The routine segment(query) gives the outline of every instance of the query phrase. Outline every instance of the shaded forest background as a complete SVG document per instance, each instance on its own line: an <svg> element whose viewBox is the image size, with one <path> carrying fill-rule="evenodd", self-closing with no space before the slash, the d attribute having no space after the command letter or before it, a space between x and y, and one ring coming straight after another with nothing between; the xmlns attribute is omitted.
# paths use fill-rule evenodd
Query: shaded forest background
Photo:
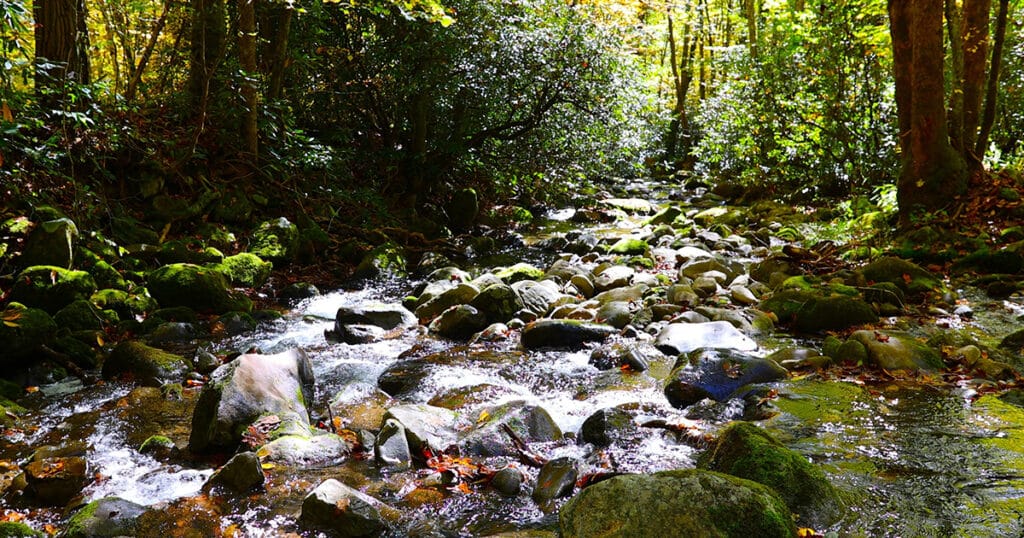
<svg viewBox="0 0 1024 538"><path fill-rule="evenodd" d="M353 0L344 2L256 0L0 0L0 133L0 193L11 212L58 204L83 227L104 229L128 219L156 219L167 225L190 218L242 225L261 215L288 215L329 231L334 222L367 228L397 225L439 237L460 225L445 209L455 192L472 186L492 215L508 221L530 210L571 200L579 206L609 177L655 177L727 191L734 197L765 197L805 202L836 200L847 218L879 206L912 220L912 206L938 215L988 169L1002 169L1016 179L1024 154L1024 30L1015 3L1008 0L915 1L693 0L685 2L566 0Z"/></svg>

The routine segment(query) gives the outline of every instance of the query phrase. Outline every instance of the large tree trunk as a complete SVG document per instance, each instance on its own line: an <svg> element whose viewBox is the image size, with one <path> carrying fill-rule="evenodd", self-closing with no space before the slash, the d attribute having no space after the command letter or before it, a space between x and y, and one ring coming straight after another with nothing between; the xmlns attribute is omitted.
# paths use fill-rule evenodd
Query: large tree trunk
<svg viewBox="0 0 1024 538"><path fill-rule="evenodd" d="M254 164L258 158L258 118L259 110L257 80L259 74L256 56L257 40L257 33L255 9L255 0L238 0L238 38L237 42L240 67L244 78L241 85L241 93L245 110L243 114L241 131L243 143L243 152Z"/></svg>
<svg viewBox="0 0 1024 538"><path fill-rule="evenodd" d="M975 156L979 162L983 162L984 157L988 144L988 138L994 123L998 92L998 84L1002 63L1002 59L1008 15L1009 0L1001 0L997 17L993 49L986 94L984 111L980 125L980 129L974 150Z"/></svg>
<svg viewBox="0 0 1024 538"><path fill-rule="evenodd" d="M934 211L946 206L958 195L966 192L967 170L965 161L949 142L944 101L943 0L890 0L889 6L894 55L898 111L903 162L897 190L901 217L905 223L912 212L917 210Z"/></svg>
<svg viewBox="0 0 1024 538"><path fill-rule="evenodd" d="M36 88L42 99L48 101L52 98L62 101L67 89L65 85L69 82L87 84L91 81L88 51L89 42L86 24L86 9L84 0L36 0L33 9L35 21L36 70L35 79ZM46 98L47 93L56 94Z"/></svg>
<svg viewBox="0 0 1024 538"><path fill-rule="evenodd" d="M973 152L977 137L980 120L988 54L989 17L991 6L991 0L964 0L962 28L963 64L963 88L962 153L967 161L980 167L980 159L976 158Z"/></svg>
<svg viewBox="0 0 1024 538"><path fill-rule="evenodd" d="M224 55L227 29L227 15L224 0L191 0L192 11L191 54L189 82L188 86L193 105L199 107L201 116L205 111L205 103L209 100L209 95L214 89L214 74Z"/></svg>

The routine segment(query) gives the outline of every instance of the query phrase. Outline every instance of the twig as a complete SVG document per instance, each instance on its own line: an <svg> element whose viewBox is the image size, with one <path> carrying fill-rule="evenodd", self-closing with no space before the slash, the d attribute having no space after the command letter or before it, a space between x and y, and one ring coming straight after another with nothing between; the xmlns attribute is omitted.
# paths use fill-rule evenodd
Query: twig
<svg viewBox="0 0 1024 538"><path fill-rule="evenodd" d="M502 424L501 428L511 439L520 459L523 463L532 467L539 468L543 467L548 461L548 459L532 451L528 446L512 429L508 424Z"/></svg>

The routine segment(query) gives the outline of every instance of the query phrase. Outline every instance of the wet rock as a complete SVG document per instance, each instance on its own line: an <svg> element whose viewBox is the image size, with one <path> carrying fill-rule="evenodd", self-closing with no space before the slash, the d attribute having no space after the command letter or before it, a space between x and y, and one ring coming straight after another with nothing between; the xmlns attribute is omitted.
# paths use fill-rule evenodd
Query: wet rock
<svg viewBox="0 0 1024 538"><path fill-rule="evenodd" d="M617 329L621 329L628 325L632 321L633 313L629 302L618 301L611 301L601 306L596 313L596 319Z"/></svg>
<svg viewBox="0 0 1024 538"><path fill-rule="evenodd" d="M474 334L484 329L487 325L487 317L472 306L464 304L451 307L440 314L429 326L430 331L444 337L459 340L467 340Z"/></svg>
<svg viewBox="0 0 1024 538"><path fill-rule="evenodd" d="M244 430L262 416L276 415L281 423L273 429L271 436L293 433L309 435L309 415L305 404L312 399L314 379L311 366L304 352L295 349L273 355L245 354L218 368L211 374L210 382L203 388L195 409L189 447L194 452L221 449L233 450L241 441Z"/></svg>
<svg viewBox="0 0 1024 538"><path fill-rule="evenodd" d="M700 349L677 361L665 389L665 393L671 405L678 408L684 408L706 398L721 402L734 398L741 398L753 389L750 385L781 380L787 378L787 371L773 361L728 349Z"/></svg>
<svg viewBox="0 0 1024 538"><path fill-rule="evenodd" d="M776 293L766 300L761 302L757 309L775 314L780 324L787 325L798 331L807 332L816 332L828 330L838 330L861 324L876 323L879 319L869 304L858 298L845 295L822 296L816 293L796 290L788 290Z"/></svg>
<svg viewBox="0 0 1024 538"><path fill-rule="evenodd" d="M575 487L575 483L578 475L575 460L568 457L554 458L543 465L539 473L531 497L537 504L543 504L554 499L571 495Z"/></svg>
<svg viewBox="0 0 1024 538"><path fill-rule="evenodd" d="M794 370L812 368L824 368L828 366L832 363L832 358L826 355L823 355L814 349L799 347L787 347L778 350L767 356L766 358L777 363L788 370Z"/></svg>
<svg viewBox="0 0 1024 538"><path fill-rule="evenodd" d="M257 453L262 461L277 462L292 466L317 466L340 465L352 453L352 446L348 441L337 435L316 430L311 431L308 429L302 433L282 435L261 446Z"/></svg>
<svg viewBox="0 0 1024 538"><path fill-rule="evenodd" d="M37 459L24 466L27 491L40 503L51 506L64 506L73 498L81 493L82 488L86 485L88 470L86 459L78 456L58 457Z"/></svg>
<svg viewBox="0 0 1024 538"><path fill-rule="evenodd" d="M225 258L215 267L223 273L230 283L241 287L260 288L267 282L274 264L265 261L255 254L251 253L240 253L236 255Z"/></svg>
<svg viewBox="0 0 1024 538"><path fill-rule="evenodd" d="M671 224L682 214L682 210L678 206L671 205L660 211L646 221L645 225Z"/></svg>
<svg viewBox="0 0 1024 538"><path fill-rule="evenodd" d="M524 302L511 286L501 283L488 286L469 302L469 305L477 309L486 319L488 323L503 323L513 318L516 312L525 307Z"/></svg>
<svg viewBox="0 0 1024 538"><path fill-rule="evenodd" d="M664 358L663 354L649 343L625 343L595 348L590 356L589 363L600 370L627 368L632 371L639 372L647 370L652 362Z"/></svg>
<svg viewBox="0 0 1024 538"><path fill-rule="evenodd" d="M657 349L666 354L672 356L690 352L699 348L711 348L732 349L740 351L752 351L757 349L757 343L738 330L731 323L724 321L714 321L703 323L672 323L666 326L659 332L654 344Z"/></svg>
<svg viewBox="0 0 1024 538"><path fill-rule="evenodd" d="M252 308L252 301L242 294L234 292L230 289L224 276L220 271L189 264L171 264L152 271L147 276L147 288L152 296L164 307L183 306L201 312L223 313L233 311L249 312Z"/></svg>
<svg viewBox="0 0 1024 538"><path fill-rule="evenodd" d="M393 420L405 429L406 437L411 452L415 455L422 455L425 449L430 449L436 453L442 452L454 443L456 439L456 413L448 409L422 404L397 405L389 409L384 417L384 421Z"/></svg>
<svg viewBox="0 0 1024 538"><path fill-rule="evenodd" d="M301 522L330 532L332 536L351 538L377 535L386 529L386 525L378 509L379 501L334 479L328 479L316 487L303 501L300 517Z"/></svg>
<svg viewBox="0 0 1024 538"><path fill-rule="evenodd" d="M500 342L509 340L510 336L510 329L505 323L493 323L485 328L470 339L470 344L485 342Z"/></svg>
<svg viewBox="0 0 1024 538"><path fill-rule="evenodd" d="M396 303L362 303L364 304L342 306L338 309L335 319L335 328L340 334L346 325L362 325L378 327L385 331L390 331L398 329L407 329L419 325L416 317L403 306Z"/></svg>
<svg viewBox="0 0 1024 538"><path fill-rule="evenodd" d="M399 398L404 397L418 390L422 381L428 376L433 368L432 363L413 359L396 361L386 368L378 377L377 383L379 388L385 393L393 397Z"/></svg>
<svg viewBox="0 0 1024 538"><path fill-rule="evenodd" d="M560 319L547 319L528 324L523 330L521 336L521 343L527 349L552 348L579 348L589 342L596 342L601 341L618 332L615 328L608 325Z"/></svg>
<svg viewBox="0 0 1024 538"><path fill-rule="evenodd" d="M677 284L669 287L666 291L666 300L671 304L681 306L689 306L698 304L702 301L700 297L690 285L685 285Z"/></svg>
<svg viewBox="0 0 1024 538"><path fill-rule="evenodd" d="M99 538L127 536L136 536L138 531L137 518L147 511L147 507L116 497L107 497L100 499L94 500L78 510L69 520L64 529L59 535L63 538Z"/></svg>
<svg viewBox="0 0 1024 538"><path fill-rule="evenodd" d="M424 321L431 320L446 310L454 306L469 304L481 292L475 285L468 283L461 283L455 287L447 290L425 302L415 309L415 315L419 320Z"/></svg>
<svg viewBox="0 0 1024 538"><path fill-rule="evenodd" d="M0 537L8 538L42 538L50 536L41 531L36 531L24 523L18 522L5 521L0 523Z"/></svg>
<svg viewBox="0 0 1024 538"><path fill-rule="evenodd" d="M789 538L797 534L787 506L771 489L751 481L712 472L691 469L659 472L651 475L621 475L584 488L559 511L559 532L563 538L586 538L605 535L626 536L710 536Z"/></svg>
<svg viewBox="0 0 1024 538"><path fill-rule="evenodd" d="M401 278L407 275L407 262L403 249L395 243L387 242L374 248L364 255L354 272L353 277L365 279L381 277L386 278Z"/></svg>
<svg viewBox="0 0 1024 538"><path fill-rule="evenodd" d="M838 494L821 470L808 461L806 457L785 447L762 429L748 422L735 422L722 431L713 447L702 455L698 463L699 468L721 472L763 484L777 492L792 512L800 515L801 526L824 528L839 520L843 513L844 505Z"/></svg>
<svg viewBox="0 0 1024 538"><path fill-rule="evenodd" d="M1020 329L1013 332L1003 338L998 345L998 348L1004 350L1019 351L1024 349L1024 329Z"/></svg>
<svg viewBox="0 0 1024 538"><path fill-rule="evenodd" d="M630 267L622 265L614 265L606 268L597 273L594 282L594 286L597 292L601 292L630 285L629 284L636 271Z"/></svg>
<svg viewBox="0 0 1024 538"><path fill-rule="evenodd" d="M253 452L243 452L235 455L210 476L203 488L205 490L218 486L239 494L245 493L263 485L265 478L259 457Z"/></svg>
<svg viewBox="0 0 1024 538"><path fill-rule="evenodd" d="M54 315L54 322L63 329L72 331L91 330L98 330L102 329L104 322L104 318L98 309L89 300L81 299L73 302L63 308Z"/></svg>
<svg viewBox="0 0 1024 538"><path fill-rule="evenodd" d="M229 312L216 318L212 324L211 332L216 335L233 336L247 333L253 331L257 328L258 323L252 315L244 312Z"/></svg>
<svg viewBox="0 0 1024 538"><path fill-rule="evenodd" d="M263 222L252 232L252 241L249 252L265 260L286 264L293 260L297 252L299 235L299 231L297 226L284 217Z"/></svg>
<svg viewBox="0 0 1024 538"><path fill-rule="evenodd" d="M498 470L492 477L490 483L491 487L500 493L507 496L515 496L519 494L524 479L523 474L520 470L514 467L509 466Z"/></svg>
<svg viewBox="0 0 1024 538"><path fill-rule="evenodd" d="M629 213L646 215L654 212L654 207L649 201L638 198L610 198L608 199L600 200L600 204Z"/></svg>
<svg viewBox="0 0 1024 538"><path fill-rule="evenodd" d="M0 340L3 344L4 352L0 364L8 367L22 365L21 361L26 358L35 356L40 346L50 343L57 331L57 325L46 311L36 308L29 308L20 303L13 302L0 312L7 323L0 323Z"/></svg>
<svg viewBox="0 0 1024 538"><path fill-rule="evenodd" d="M648 286L641 284L637 285L613 289L602 292L594 296L591 300L598 304L603 305L613 301L630 302L641 301L649 290Z"/></svg>
<svg viewBox="0 0 1024 538"><path fill-rule="evenodd" d="M444 207L448 216L450 226L456 231L467 230L474 224L479 212L479 202L477 192L471 188L464 188L456 191L453 195L451 201Z"/></svg>
<svg viewBox="0 0 1024 538"><path fill-rule="evenodd" d="M747 306L756 304L760 301L748 287L741 285L733 285L729 287L730 296L736 304L747 305Z"/></svg>
<svg viewBox="0 0 1024 538"><path fill-rule="evenodd" d="M43 222L36 226L26 240L24 249L18 260L18 265L23 268L33 266L55 266L70 270L72 265L74 251L79 235L77 227L70 219L61 218Z"/></svg>
<svg viewBox="0 0 1024 538"><path fill-rule="evenodd" d="M372 343L382 340L386 337L387 333L384 329L372 325L352 324L341 325L335 332L329 334L325 332L329 339L336 338L342 342L355 345Z"/></svg>
<svg viewBox="0 0 1024 538"><path fill-rule="evenodd" d="M393 419L386 419L375 439L375 443L373 447L374 457L380 463L401 468L409 468L412 464L412 457L404 428L401 423Z"/></svg>
<svg viewBox="0 0 1024 538"><path fill-rule="evenodd" d="M105 378L111 378L125 374L148 386L156 387L168 382L180 382L184 376L190 369L190 365L184 357L149 346L137 341L125 341L114 348L109 357L105 360L102 373Z"/></svg>
<svg viewBox="0 0 1024 538"><path fill-rule="evenodd" d="M60 266L29 266L19 273L10 292L9 301L23 304L29 307L39 308L52 315L76 300L88 300L97 289L94 279L85 271L71 271Z"/></svg>
<svg viewBox="0 0 1024 538"><path fill-rule="evenodd" d="M873 282L890 282L898 286L907 293L911 295L919 295L930 292L941 292L943 288L941 279L925 269L911 262L896 257L885 257L877 260L864 267L860 271L867 280Z"/></svg>
<svg viewBox="0 0 1024 538"><path fill-rule="evenodd" d="M590 298L595 294L596 290L593 281L586 275L579 274L571 277L569 283L578 293L580 295L585 298Z"/></svg>
<svg viewBox="0 0 1024 538"><path fill-rule="evenodd" d="M861 330L853 333L849 340L862 344L867 351L868 362L886 370L923 370L932 371L941 369L943 365L942 358L937 351L918 341L909 334L897 331L876 331Z"/></svg>
<svg viewBox="0 0 1024 538"><path fill-rule="evenodd" d="M639 433L639 428L629 412L619 408L605 408L597 411L592 414L583 422L580 433L580 441L584 443L590 443L598 447L606 447L612 444L627 440L631 440L637 437Z"/></svg>
<svg viewBox="0 0 1024 538"><path fill-rule="evenodd" d="M679 276L681 280L685 278L694 279L705 275L710 276L718 282L730 282L742 273L744 269L742 265L737 262L716 258L697 258L683 264L679 270Z"/></svg>
<svg viewBox="0 0 1024 538"><path fill-rule="evenodd" d="M575 276L589 276L590 272L578 263L571 262L565 259L558 259L549 267L545 273L545 278L554 280L562 283L569 282Z"/></svg>
<svg viewBox="0 0 1024 538"><path fill-rule="evenodd" d="M320 290L313 284L306 282L295 282L286 286L278 292L278 297L287 300L300 300L315 297L321 295Z"/></svg>
<svg viewBox="0 0 1024 538"><path fill-rule="evenodd" d="M146 340L150 343L156 345L179 342L185 342L193 340L200 336L200 331L194 324L183 322L164 322L155 327L146 336Z"/></svg>
<svg viewBox="0 0 1024 538"><path fill-rule="evenodd" d="M464 453L483 457L500 456L513 457L517 455L510 438L504 430L504 425L510 428L523 440L529 443L559 441L562 437L563 433L547 411L541 407L517 400L486 408L480 415L487 417L462 439L460 446Z"/></svg>
<svg viewBox="0 0 1024 538"><path fill-rule="evenodd" d="M648 254L650 247L644 240L630 238L622 238L609 247L608 254L623 256L642 255Z"/></svg>

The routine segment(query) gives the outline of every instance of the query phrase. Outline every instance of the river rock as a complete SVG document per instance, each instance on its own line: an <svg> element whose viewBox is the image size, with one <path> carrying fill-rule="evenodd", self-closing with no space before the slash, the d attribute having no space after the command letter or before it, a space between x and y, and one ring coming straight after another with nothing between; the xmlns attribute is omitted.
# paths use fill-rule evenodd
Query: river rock
<svg viewBox="0 0 1024 538"><path fill-rule="evenodd" d="M323 467L340 464L352 453L352 445L345 439L335 434L318 430L312 430L308 429L301 432L282 435L270 441L259 448L258 454L261 460L268 462L278 462L292 467L309 466Z"/></svg>
<svg viewBox="0 0 1024 538"><path fill-rule="evenodd" d="M545 277L545 271L525 262L521 262L508 267L498 269L494 274L504 282L508 284L512 284L520 281L529 280L539 280Z"/></svg>
<svg viewBox="0 0 1024 538"><path fill-rule="evenodd" d="M66 269L71 269L74 251L79 235L77 227L70 219L61 218L43 222L36 226L27 238L22 254L18 259L18 265L23 268L40 265L57 266Z"/></svg>
<svg viewBox="0 0 1024 538"><path fill-rule="evenodd" d="M194 452L221 449L233 450L238 446L247 427L261 417L275 415L280 419L280 425L274 428L274 436L286 433L309 434L309 415L305 404L312 399L314 378L311 366L304 352L295 349L272 355L244 354L227 364L220 366L211 374L209 383L202 390L195 409L189 447Z"/></svg>
<svg viewBox="0 0 1024 538"><path fill-rule="evenodd" d="M386 525L377 507L381 502L334 479L328 479L316 487L303 501L300 517L301 521L314 527L328 531L335 537L352 538L377 535L386 529Z"/></svg>
<svg viewBox="0 0 1024 538"><path fill-rule="evenodd" d="M655 340L655 347L667 355L674 356L690 352L699 348L711 348L732 349L740 351L752 351L757 349L757 344L727 321L714 321L703 323L672 323L664 327L659 333Z"/></svg>
<svg viewBox="0 0 1024 538"><path fill-rule="evenodd" d="M525 305L522 299L511 286L501 283L497 283L483 288L481 292L469 302L469 305L477 309L486 319L488 323L505 323L514 317L516 312L522 309Z"/></svg>
<svg viewBox="0 0 1024 538"><path fill-rule="evenodd" d="M29 266L19 273L15 280L8 299L12 302L18 302L30 307L39 308L52 315L64 307L77 300L87 300L97 289L94 279L85 271L71 271L60 266Z"/></svg>
<svg viewBox="0 0 1024 538"><path fill-rule="evenodd" d="M423 303L415 309L415 316L420 320L424 322L431 320L446 310L454 306L469 304L481 292L475 285L468 283L461 283L453 288L447 290Z"/></svg>
<svg viewBox="0 0 1024 538"><path fill-rule="evenodd" d="M63 329L71 331L98 330L103 329L104 318L99 310L94 306L90 300L82 299L73 302L63 308L54 315L54 322Z"/></svg>
<svg viewBox="0 0 1024 538"><path fill-rule="evenodd" d="M456 191L453 195L451 200L445 207L449 222L452 228L457 231L461 231L469 229L475 221L479 212L479 201L477 192L471 188L464 188Z"/></svg>
<svg viewBox="0 0 1024 538"><path fill-rule="evenodd" d="M858 342L864 346L870 363L887 370L919 370L934 371L943 368L942 358L937 351L918 341L909 334L898 331L876 331L861 330L853 333L848 341Z"/></svg>
<svg viewBox="0 0 1024 538"><path fill-rule="evenodd" d="M128 340L121 343L114 349L104 362L102 373L105 378L112 378L125 374L137 380L144 385L157 387L169 382L181 382L185 375L191 369L188 360L181 356L148 346L140 342Z"/></svg>
<svg viewBox="0 0 1024 538"><path fill-rule="evenodd" d="M630 302L641 301L649 290L649 286L642 284L638 284L631 286L612 289L602 292L594 296L591 300L598 304L603 305L613 301Z"/></svg>
<svg viewBox="0 0 1024 538"><path fill-rule="evenodd" d="M843 295L822 296L814 292L794 290L786 290L774 294L758 306L760 310L774 313L781 324L790 326L795 330L805 332L814 332L843 329L856 325L876 323L878 318L871 306L859 298Z"/></svg>
<svg viewBox="0 0 1024 538"><path fill-rule="evenodd" d="M630 303L622 301L611 301L601 306L596 313L596 319L617 329L621 329L627 326L633 320L633 314Z"/></svg>
<svg viewBox="0 0 1024 538"><path fill-rule="evenodd" d="M433 363L417 359L410 359L396 361L390 365L378 376L377 384L381 391L393 397L399 398L406 397L420 388L421 383L430 374L434 367Z"/></svg>
<svg viewBox="0 0 1024 538"><path fill-rule="evenodd" d="M22 303L12 302L4 309L0 311L0 317L4 318L0 325L0 339L3 343L4 352L0 364L7 367L22 366L21 361L26 358L35 356L40 345L49 344L57 330L57 325L48 313L42 309L25 307Z"/></svg>
<svg viewBox="0 0 1024 538"><path fill-rule="evenodd" d="M220 271L191 264L169 264L150 272L147 276L147 288L152 296L164 307L183 306L201 312L222 313L232 311L250 312L252 308L252 301L242 294L234 292L229 288L226 278Z"/></svg>
<svg viewBox="0 0 1024 538"><path fill-rule="evenodd" d="M58 457L37 459L27 464L24 468L27 485L27 491L40 503L51 506L64 506L73 498L81 493L82 488L87 484L88 468L85 458L78 456Z"/></svg>
<svg viewBox="0 0 1024 538"><path fill-rule="evenodd" d="M364 255L354 272L353 277L358 279L381 278L402 278L406 276L408 266L404 250L398 245L392 242L388 242L377 246Z"/></svg>
<svg viewBox="0 0 1024 538"><path fill-rule="evenodd" d="M562 439L563 433L547 411L544 408L517 400L486 408L480 415L483 419L460 442L463 453L483 457L500 456L513 457L517 454L503 426L509 427L523 440L528 443L557 441Z"/></svg>
<svg viewBox="0 0 1024 538"><path fill-rule="evenodd" d="M352 325L377 327L385 331L392 331L398 329L407 329L419 325L416 317L403 306L396 303L381 303L373 302L353 305L347 305L339 308L335 317L335 329L338 334L344 334L346 326Z"/></svg>
<svg viewBox="0 0 1024 538"><path fill-rule="evenodd" d="M279 291L277 296L282 299L292 301L296 301L319 296L321 292L316 286L311 283L305 282L294 282L286 286Z"/></svg>
<svg viewBox="0 0 1024 538"><path fill-rule="evenodd" d="M633 268L622 265L613 265L604 269L595 275L594 285L597 292L601 292L617 288L623 287L628 285L636 272Z"/></svg>
<svg viewBox="0 0 1024 538"><path fill-rule="evenodd" d="M615 328L608 325L562 319L545 319L528 324L523 330L521 336L521 344L527 349L550 348L568 348L573 349L582 347L585 343L602 341L608 337L618 332Z"/></svg>
<svg viewBox="0 0 1024 538"><path fill-rule="evenodd" d="M859 272L870 282L890 282L897 285L908 294L917 296L930 292L939 292L944 289L940 278L923 268L911 262L896 257L883 257L862 268Z"/></svg>
<svg viewBox="0 0 1024 538"><path fill-rule="evenodd" d="M484 329L487 325L487 317L471 305L463 304L448 308L430 323L429 330L443 337L458 340L467 340L474 334Z"/></svg>
<svg viewBox="0 0 1024 538"><path fill-rule="evenodd" d="M726 536L730 537L789 538L796 535L797 530L783 500L772 490L755 482L714 472L689 469L659 472L649 475L620 475L587 487L562 507L559 513L559 532L563 538L588 538L596 536L696 536Z"/></svg>
<svg viewBox="0 0 1024 538"><path fill-rule="evenodd" d="M578 474L575 459L568 457L561 457L549 460L540 470L531 497L537 504L543 504L554 499L571 495L574 489Z"/></svg>
<svg viewBox="0 0 1024 538"><path fill-rule="evenodd" d="M384 417L384 421L393 420L404 428L407 442L412 453L416 456L422 455L427 448L436 453L440 453L456 442L456 413L449 409L422 404L409 404L390 407Z"/></svg>
<svg viewBox="0 0 1024 538"><path fill-rule="evenodd" d="M248 492L263 485L265 478L259 457L253 452L243 452L235 455L230 459L219 469L214 472L207 481L202 489L207 490L215 486L219 486L240 494Z"/></svg>
<svg viewBox="0 0 1024 538"><path fill-rule="evenodd" d="M525 280L513 284L512 287L519 296L523 303L523 308L538 317L546 315L553 305L562 295L560 292L557 284L550 280L536 281Z"/></svg>
<svg viewBox="0 0 1024 538"><path fill-rule="evenodd" d="M516 468L511 466L507 466L495 472L490 481L490 485L500 493L506 496L514 497L520 492L522 484L524 480L523 472Z"/></svg>
<svg viewBox="0 0 1024 538"><path fill-rule="evenodd" d="M262 222L252 233L252 240L249 252L263 259L286 264L293 260L297 252L298 247L299 231L297 226L284 217Z"/></svg>
<svg viewBox="0 0 1024 538"><path fill-rule="evenodd" d="M808 461L806 457L784 446L762 429L750 422L735 422L723 430L712 448L703 454L698 462L698 468L721 472L763 484L777 492L792 512L799 514L801 526L819 528L828 527L842 516L843 504L837 492L820 469Z"/></svg>
<svg viewBox="0 0 1024 538"><path fill-rule="evenodd" d="M68 521L64 529L60 534L61 538L98 538L126 536L136 536L138 531L137 518L147 511L147 507L116 497L106 497L101 499L94 500L78 510Z"/></svg>
<svg viewBox="0 0 1024 538"><path fill-rule="evenodd" d="M225 258L215 267L223 273L230 283L241 287L258 288L263 286L270 276L273 266L271 262L265 261L255 254L246 252Z"/></svg>
<svg viewBox="0 0 1024 538"><path fill-rule="evenodd" d="M753 389L749 385L781 380L787 378L787 371L776 363L768 359L752 356L732 349L701 349L690 353L688 357L680 357L676 364L665 388L665 393L671 405L678 408L684 408L706 398L721 402L734 398L741 398Z"/></svg>
<svg viewBox="0 0 1024 538"><path fill-rule="evenodd" d="M406 435L405 428L397 420L387 419L383 423L375 439L373 450L375 459L381 464L403 468L409 468L412 464L412 457Z"/></svg>
<svg viewBox="0 0 1024 538"><path fill-rule="evenodd" d="M631 238L622 238L608 248L608 253L613 255L626 256L647 255L650 249L650 245L641 239Z"/></svg>
<svg viewBox="0 0 1024 538"><path fill-rule="evenodd" d="M595 348L591 354L588 363L600 370L608 370L628 367L631 371L640 372L647 370L651 363L664 358L664 354L649 343L621 343Z"/></svg>
<svg viewBox="0 0 1024 538"><path fill-rule="evenodd" d="M635 439L641 434L640 429L629 412L618 407L601 409L590 415L582 424L579 438L580 442L593 444L598 447L605 447L618 443Z"/></svg>

